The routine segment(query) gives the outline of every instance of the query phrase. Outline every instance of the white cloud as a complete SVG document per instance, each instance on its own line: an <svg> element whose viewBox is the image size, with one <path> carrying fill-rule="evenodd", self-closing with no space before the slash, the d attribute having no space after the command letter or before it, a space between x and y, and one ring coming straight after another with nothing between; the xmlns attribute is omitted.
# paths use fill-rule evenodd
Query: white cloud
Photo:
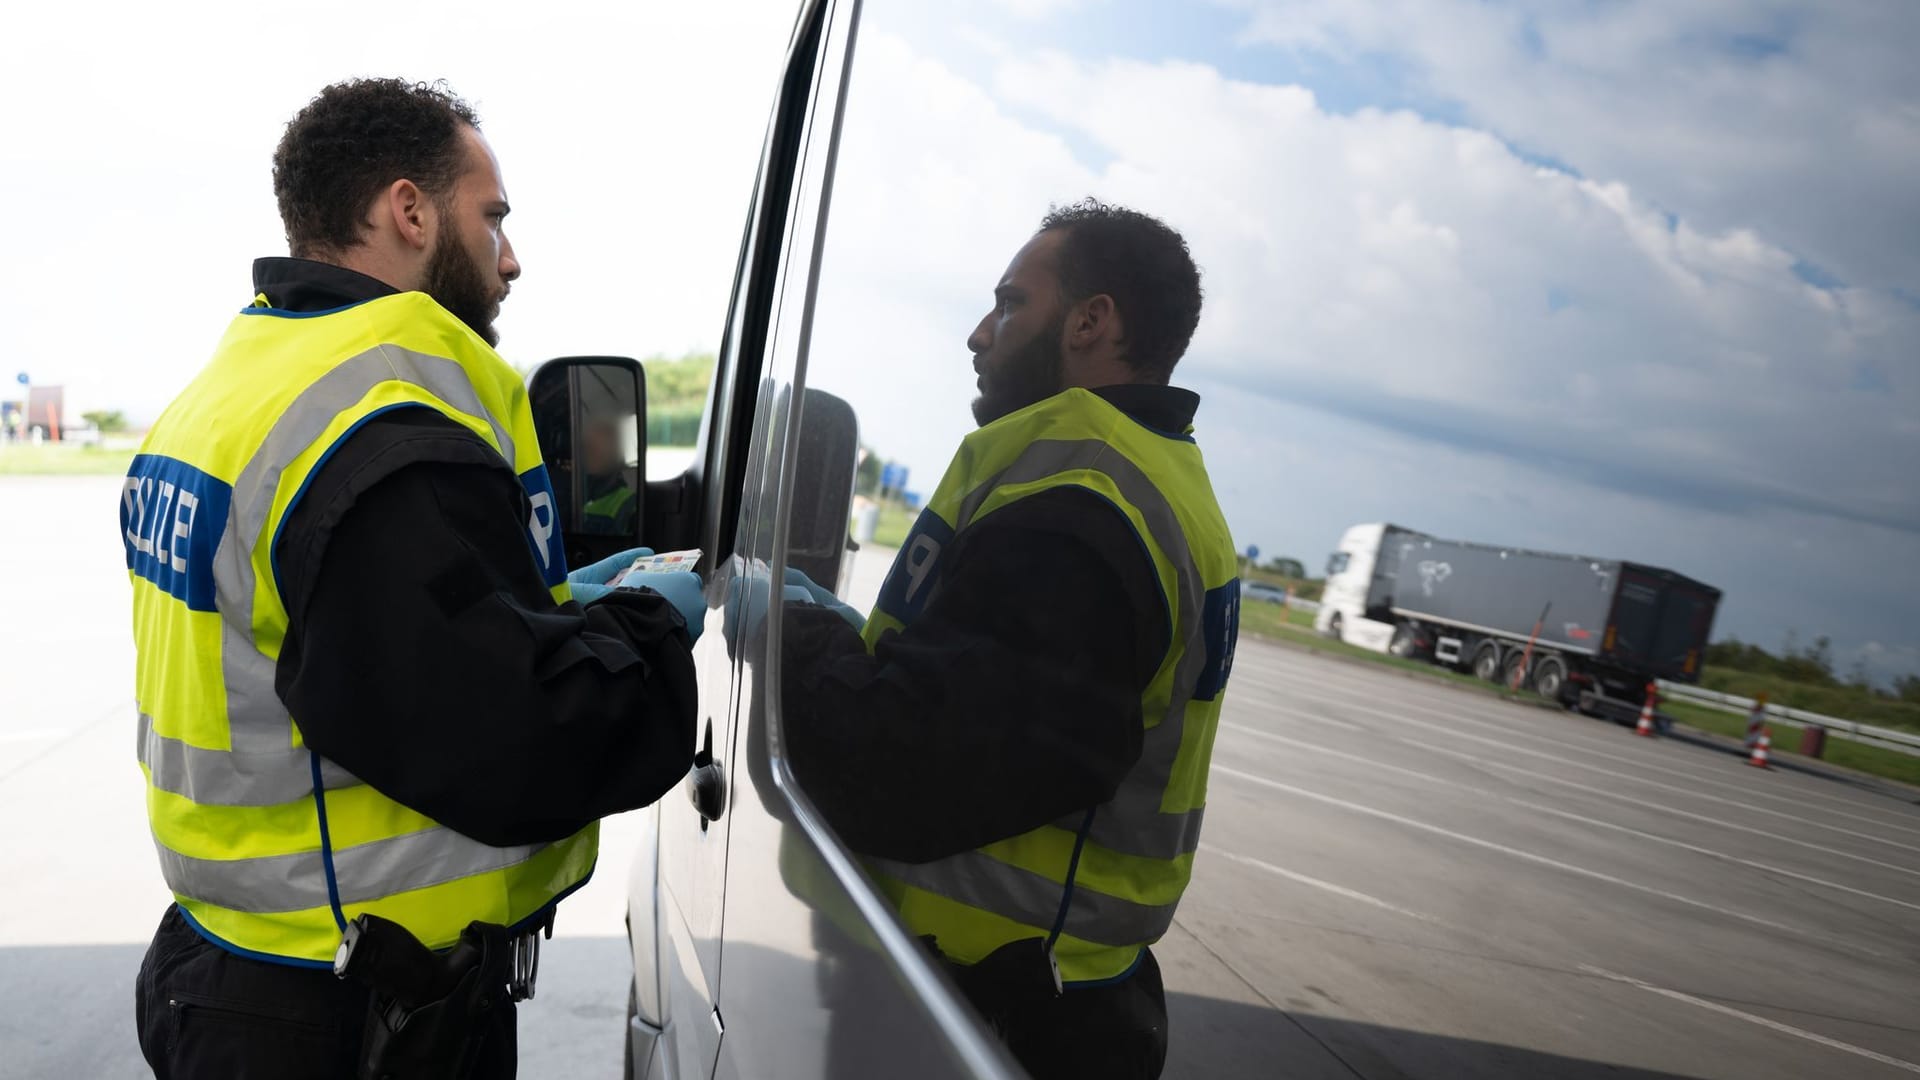
<svg viewBox="0 0 1920 1080"><path fill-rule="evenodd" d="M577 352L647 353L717 345L758 154L792 20L792 5L774 0L719 6L476 4L432 17L365 0L345 0L317 19L311 10L230 3L165 6L127 2L89 11L83 25L57 4L10 10L0 52L0 160L9 211L7 259L0 261L0 355L45 383L66 383L71 410L110 406L150 420L204 362L232 314L250 299L250 259L286 252L271 191L270 155L286 120L326 83L358 74L444 78L478 106L516 208L507 228L527 268L502 316L503 350L518 362Z"/></svg>
<svg viewBox="0 0 1920 1080"><path fill-rule="evenodd" d="M813 381L855 402L868 443L910 462L926 491L969 423L973 378L964 344L1001 269L1050 203L1092 193L1159 213L1186 232L1207 274L1208 308L1183 376L1207 389L1199 433L1241 539L1312 562L1350 521L1384 516L1440 532L1666 562L1728 588L1723 626L1770 643L1788 626L1909 656L1915 607L1920 311L1887 287L1916 281L1920 112L1900 26L1911 5L1822 4L1779 32L1790 52L1755 61L1697 41L1766 22L1771 5L1617 3L1530 17L1498 4L1241 1L1256 40L1361 59L1388 54L1436 97L1461 103L1471 127L1380 108L1330 112L1307 88L1229 78L1210 63L1092 58L1048 50L1080 41L1032 4L1014 32L989 9L945 9L899 1L868 4L828 239ZM247 260L280 248L266 162L283 120L324 82L355 73L443 75L480 104L517 208L509 227L529 269L501 321L507 354L522 361L569 352L647 352L716 345L790 5L767 0L755 9L479 6L422 34L365 35L390 9L352 3L324 20L234 4L185 12L131 4L91 17L83 34L54 6L24 8L0 45L0 159L13 216L0 281L0 354L73 389L70 403L153 414L197 368L246 291ZM1810 257L1849 283L1820 290L1794 275L1794 260ZM1576 177L1516 155L1513 144L1569 162ZM1277 53L1220 46L1238 62Z"/></svg>
<svg viewBox="0 0 1920 1080"><path fill-rule="evenodd" d="M1213 387L1199 430L1235 528L1267 549L1313 558L1349 521L1378 516L1481 538L1667 562L1730 590L1724 625L1770 641L1779 626L1910 639L1900 611L1920 600L1920 579L1897 573L1865 588L1853 554L1888 560L1920 530L1920 428L1913 424L1920 314L1877 290L1811 288L1767 221L1712 227L1669 214L1666 193L1602 174L1584 178L1532 164L1494 135L1397 111L1328 112L1303 88L1232 80L1207 64L1083 58L1006 44L974 52L959 34L896 36L877 6L863 37L829 242L814 382L854 399L870 443L911 462L925 490L966 428L972 377L961 341L985 309L992 281L1048 203L1090 192L1160 214L1186 233L1206 274L1208 306L1181 378ZM1279 411L1332 441L1302 444L1277 437L1261 417ZM1818 538L1811 553L1793 553L1772 530ZM1780 561L1792 561L1801 585L1779 585ZM956 75L986 57L984 82Z"/></svg>
<svg viewBox="0 0 1920 1080"><path fill-rule="evenodd" d="M1912 61L1912 43L1920 37L1920 6L1852 0L1813 5L1761 0L1719 0L1679 4L1656 0L1574 5L1468 0L1215 0L1248 16L1244 41L1350 59L1382 57L1405 68L1413 89L1441 104L1458 103L1472 122L1584 172L1659 192L1660 204L1714 232L1764 222L1778 244L1859 285L1920 292L1920 247L1886 238L1920 235L1920 204L1911 197L1912 177L1920 173L1920 69Z"/></svg>
<svg viewBox="0 0 1920 1080"><path fill-rule="evenodd" d="M1037 22L1092 6L1099 0L988 0L992 7L1022 20Z"/></svg>

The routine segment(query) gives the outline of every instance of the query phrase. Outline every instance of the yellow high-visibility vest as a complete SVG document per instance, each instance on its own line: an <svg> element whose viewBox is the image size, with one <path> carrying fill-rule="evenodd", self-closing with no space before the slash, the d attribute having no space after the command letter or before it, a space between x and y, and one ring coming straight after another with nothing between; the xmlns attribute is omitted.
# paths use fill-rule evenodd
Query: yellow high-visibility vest
<svg viewBox="0 0 1920 1080"><path fill-rule="evenodd" d="M969 965L1011 941L1049 936L1062 980L1086 983L1125 975L1170 925L1198 846L1211 752L1237 635L1240 579L1234 546L1191 432L1160 432L1144 427L1094 393L1075 388L997 420L969 435L899 552L864 633L869 649L912 622L941 587L941 555L966 531L1017 500L1055 488L1076 487L1105 499L1131 525L1153 566L1171 634L1155 675L1143 693L1144 751L1111 801L970 852L921 864L869 858L870 867L915 934L933 934L942 953Z"/></svg>
<svg viewBox="0 0 1920 1080"><path fill-rule="evenodd" d="M513 925L529 921L586 880L596 860L597 824L559 842L498 849L472 840L381 794L304 745L300 729L275 692L273 675L289 623L273 553L275 540L315 472L358 426L377 414L408 406L434 409L484 439L519 476L530 498L529 553L559 603L571 598L553 497L521 379L491 347L426 295L412 291L312 315L272 309L263 296L234 319L208 365L155 423L124 482L120 518L133 599L140 762L147 779L147 809L164 876L183 913L203 934L239 953L300 965L330 965L347 921L365 911L399 922L430 947L447 947L474 920Z"/></svg>

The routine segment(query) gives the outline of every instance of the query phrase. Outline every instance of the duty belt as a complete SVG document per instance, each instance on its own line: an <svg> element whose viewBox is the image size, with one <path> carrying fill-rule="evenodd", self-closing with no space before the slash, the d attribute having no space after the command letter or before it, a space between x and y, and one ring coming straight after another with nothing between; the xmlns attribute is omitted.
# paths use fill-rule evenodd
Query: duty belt
<svg viewBox="0 0 1920 1080"><path fill-rule="evenodd" d="M401 925L373 915L361 914L348 925L334 963L336 976L357 980L371 991L362 1042L360 1076L385 1080L460 1080L473 1074L494 1010L534 997L541 935L552 936L552 909L518 935L497 924L471 922L453 947L440 953L428 948Z"/></svg>

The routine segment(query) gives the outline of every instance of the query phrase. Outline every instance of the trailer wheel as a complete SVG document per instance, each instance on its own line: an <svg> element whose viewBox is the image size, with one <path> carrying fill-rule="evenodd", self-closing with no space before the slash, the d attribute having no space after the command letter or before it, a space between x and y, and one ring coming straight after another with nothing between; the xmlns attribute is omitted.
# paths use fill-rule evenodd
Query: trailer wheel
<svg viewBox="0 0 1920 1080"><path fill-rule="evenodd" d="M1547 655L1539 660L1535 667L1533 678L1534 689L1541 697L1558 702L1563 702L1563 693L1567 684L1567 673L1565 663L1559 656Z"/></svg>
<svg viewBox="0 0 1920 1080"><path fill-rule="evenodd" d="M1488 682L1497 681L1501 670L1499 646L1491 640L1483 643L1475 653L1471 666L1472 673Z"/></svg>
<svg viewBox="0 0 1920 1080"><path fill-rule="evenodd" d="M1327 636L1333 640L1338 641L1342 640L1343 618L1341 613L1335 611L1328 625Z"/></svg>
<svg viewBox="0 0 1920 1080"><path fill-rule="evenodd" d="M1501 667L1500 674L1500 685L1511 690L1516 690L1527 683L1526 672L1522 670L1522 664L1526 658L1522 650L1510 649Z"/></svg>
<svg viewBox="0 0 1920 1080"><path fill-rule="evenodd" d="M1391 655L1402 658L1412 657L1418 649L1417 636L1411 626L1405 623L1401 623L1396 626L1388 646L1388 651Z"/></svg>

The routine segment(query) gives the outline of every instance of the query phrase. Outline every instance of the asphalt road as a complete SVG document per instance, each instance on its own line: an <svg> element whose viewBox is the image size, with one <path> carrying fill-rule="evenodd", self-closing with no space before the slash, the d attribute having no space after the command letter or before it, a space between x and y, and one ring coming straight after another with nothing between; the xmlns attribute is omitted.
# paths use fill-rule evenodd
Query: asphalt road
<svg viewBox="0 0 1920 1080"><path fill-rule="evenodd" d="M1218 742L1203 849L1174 931L1157 949L1168 983L1173 1048L1169 1077L1895 1077L1920 1071L1920 805L1807 775L1752 770L1728 755L1287 649L1243 641ZM131 652L112 478L0 480L0 858L0 1077L132 1077L144 1075L131 1028L131 978L166 899L147 836L132 743ZM521 1013L524 1077L615 1076L627 964L619 926L634 822L610 822L600 876L567 904L543 964L540 996ZM856 589L885 568L861 560Z"/></svg>
<svg viewBox="0 0 1920 1080"><path fill-rule="evenodd" d="M1628 729L1292 650L1242 643L1215 752L1203 846L1174 934L1160 948L1172 992L1173 1075L1188 1077L1890 1077L1920 1073L1920 805L1825 779L1747 767L1740 758L1670 741L1636 738Z"/></svg>

